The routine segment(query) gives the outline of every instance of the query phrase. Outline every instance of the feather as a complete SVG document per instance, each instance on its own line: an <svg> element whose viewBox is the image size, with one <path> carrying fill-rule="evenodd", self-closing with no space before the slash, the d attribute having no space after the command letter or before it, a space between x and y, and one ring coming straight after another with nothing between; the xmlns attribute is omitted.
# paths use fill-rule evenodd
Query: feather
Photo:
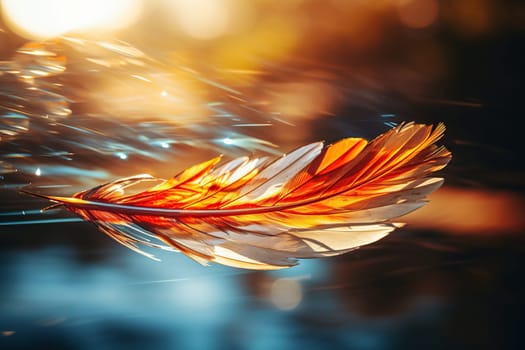
<svg viewBox="0 0 525 350"><path fill-rule="evenodd" d="M430 175L446 166L452 155L446 148L434 145L444 134L445 127L442 123L434 127L421 124L407 123L399 125L370 142L360 138L348 138L326 147L320 142L307 145L277 159L240 157L220 165L221 156L189 168L167 180L158 179L149 175L141 175L120 179L76 194L72 197L42 196L63 206L88 221L93 222L100 230L127 247L152 258L151 254L141 251L139 245L182 252L202 264L213 262L248 269L277 269L296 265L297 259L339 255L380 239L401 225L391 221L426 204L426 196L443 184L443 179ZM161 182L148 189L135 193L128 191L130 187L146 181Z"/></svg>

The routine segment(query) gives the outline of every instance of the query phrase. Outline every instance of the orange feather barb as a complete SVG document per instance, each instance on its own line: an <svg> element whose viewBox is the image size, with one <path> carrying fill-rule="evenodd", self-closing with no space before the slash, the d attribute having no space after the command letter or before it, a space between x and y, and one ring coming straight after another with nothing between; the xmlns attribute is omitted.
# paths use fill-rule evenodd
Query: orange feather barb
<svg viewBox="0 0 525 350"><path fill-rule="evenodd" d="M426 196L437 189L443 182L443 178L431 177L432 173L445 167L451 158L451 154L446 148L434 145L444 134L444 124L433 126L411 123L398 126L369 142L361 138L348 138L326 147L320 142L309 144L277 159L240 157L221 165L218 157L186 169L173 178L164 181L146 174L120 179L76 194L72 197L42 196L61 205L86 220L94 223L99 229L125 246L152 258L153 256L139 249L140 245L182 252L202 264L213 262L241 268L256 269L278 269L296 265L299 258L313 258L339 255L381 239L401 224L390 221L426 204ZM148 189L135 193L129 193L130 187L145 181L163 181Z"/></svg>

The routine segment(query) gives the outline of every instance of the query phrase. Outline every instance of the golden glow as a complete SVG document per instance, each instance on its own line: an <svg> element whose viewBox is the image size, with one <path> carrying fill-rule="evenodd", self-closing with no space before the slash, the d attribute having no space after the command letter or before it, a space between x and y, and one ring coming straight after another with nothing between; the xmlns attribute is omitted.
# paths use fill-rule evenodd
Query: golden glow
<svg viewBox="0 0 525 350"><path fill-rule="evenodd" d="M522 197L511 192L497 191L478 188L469 189L450 187L445 187L431 195L429 205L408 215L404 219L408 224L418 229L435 230L454 234L495 235L506 233L522 233L525 229L525 218L523 214L525 203Z"/></svg>
<svg viewBox="0 0 525 350"><path fill-rule="evenodd" d="M101 31L115 30L128 26L139 16L142 6L142 0L113 0L109 1L103 0L1 0L4 19L11 29L20 35L30 39L44 39L56 37L70 32Z"/></svg>
<svg viewBox="0 0 525 350"><path fill-rule="evenodd" d="M109 79L100 81L90 96L91 100L96 104L98 109L109 115L126 116L126 118L150 118L154 116L159 120L168 120L179 123L190 121L194 122L205 116L207 111L203 106L203 102L199 94L200 88L195 82L172 79L166 80L162 86L159 81L149 81L129 76L123 76L116 79Z"/></svg>
<svg viewBox="0 0 525 350"><path fill-rule="evenodd" d="M328 113L334 103L334 98L338 92L330 84L320 81L312 79L301 82L285 83L278 84L272 88L271 104L284 117L293 122L300 119L309 119Z"/></svg>
<svg viewBox="0 0 525 350"><path fill-rule="evenodd" d="M231 36L221 42L221 45L217 46L214 58L218 65L224 67L251 70L258 68L254 64L255 60L250 58L254 56L261 56L273 60L279 60L285 58L296 46L302 34L298 29L296 21L292 18L283 18L276 16L271 16L261 20L252 29L237 36Z"/></svg>
<svg viewBox="0 0 525 350"><path fill-rule="evenodd" d="M232 12L232 6L228 0L170 0L165 2L169 10L184 33L192 38L204 40L211 39L221 36L227 31Z"/></svg>

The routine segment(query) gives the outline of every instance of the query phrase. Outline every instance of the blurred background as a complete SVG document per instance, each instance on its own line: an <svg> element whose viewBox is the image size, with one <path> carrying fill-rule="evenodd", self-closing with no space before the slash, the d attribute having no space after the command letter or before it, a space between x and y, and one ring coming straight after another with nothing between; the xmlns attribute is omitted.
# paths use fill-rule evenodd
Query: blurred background
<svg viewBox="0 0 525 350"><path fill-rule="evenodd" d="M232 349L414 349L523 348L524 286L523 267L525 222L524 209L525 168L521 151L525 4L521 1L471 0L249 0L1 0L0 5L0 325L0 349L131 349L135 348ZM432 196L429 205L401 219L409 224L376 243L341 257L302 261L298 267L276 272L254 272L218 266L202 267L179 253L154 252L163 262L154 262L127 249L63 210L40 211L48 202L21 194L20 189L51 195L68 195L113 179L143 173L167 178L190 165L221 153L228 159L242 155L279 155L314 140L332 141L349 136L372 138L405 120L429 123L445 122L448 131L442 141L453 153L453 160L442 173L447 184Z"/></svg>

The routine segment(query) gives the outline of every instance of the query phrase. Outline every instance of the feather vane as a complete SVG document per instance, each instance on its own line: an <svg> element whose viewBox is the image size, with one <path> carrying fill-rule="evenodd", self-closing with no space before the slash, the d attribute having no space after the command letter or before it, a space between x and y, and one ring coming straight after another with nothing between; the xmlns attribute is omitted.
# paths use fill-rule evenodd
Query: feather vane
<svg viewBox="0 0 525 350"><path fill-rule="evenodd" d="M182 252L202 264L213 262L248 269L276 269L292 266L301 258L312 258L339 255L380 239L401 225L391 221L424 205L427 195L441 186L444 179L430 175L446 166L452 155L446 148L434 145L444 134L445 127L442 123L434 127L422 124L406 123L392 129L370 142L360 138L348 138L326 147L320 142L305 145L278 159L240 157L220 165L221 157L217 157L189 168L167 180L158 179L149 175L139 175L121 179L66 197L45 196L94 224L102 231L127 247L152 258L152 255L141 250L139 245ZM131 194L128 189L140 183L155 181L159 183L146 190Z"/></svg>

